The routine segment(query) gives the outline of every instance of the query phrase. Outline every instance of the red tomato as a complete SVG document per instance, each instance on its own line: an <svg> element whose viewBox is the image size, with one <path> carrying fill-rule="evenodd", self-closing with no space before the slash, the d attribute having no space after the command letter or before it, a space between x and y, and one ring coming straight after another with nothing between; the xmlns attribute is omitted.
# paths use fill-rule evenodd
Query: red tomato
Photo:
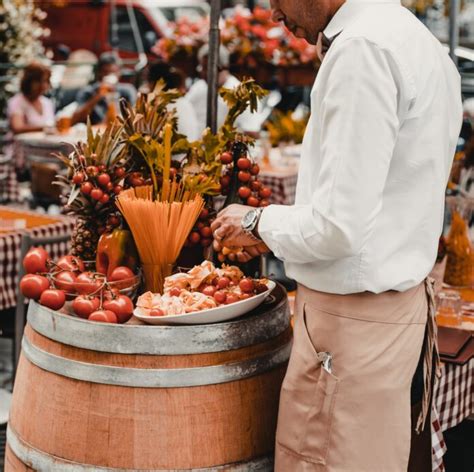
<svg viewBox="0 0 474 472"><path fill-rule="evenodd" d="M208 226L204 226L204 227L200 229L200 233L203 238L211 238L212 236L212 231L210 227Z"/></svg>
<svg viewBox="0 0 474 472"><path fill-rule="evenodd" d="M239 301L239 296L233 293L228 293L226 299L225 304L227 305L235 303Z"/></svg>
<svg viewBox="0 0 474 472"><path fill-rule="evenodd" d="M117 317L114 312L113 312L109 310L95 310L88 318L88 320L91 321L107 323L117 323L118 321Z"/></svg>
<svg viewBox="0 0 474 472"><path fill-rule="evenodd" d="M191 232L188 238L191 243L194 244L198 244L201 238L200 234L198 232L194 231L195 232Z"/></svg>
<svg viewBox="0 0 474 472"><path fill-rule="evenodd" d="M126 172L124 168L122 167L117 167L114 172L115 176L119 178L123 178L124 177Z"/></svg>
<svg viewBox="0 0 474 472"><path fill-rule="evenodd" d="M242 293L241 295L240 293L239 299L241 300L245 300L250 298L251 296L251 294L247 293Z"/></svg>
<svg viewBox="0 0 474 472"><path fill-rule="evenodd" d="M133 313L134 307L132 300L128 296L120 295L112 299L103 302L103 307L105 310L109 310L115 313L117 317L119 323L124 323L130 319Z"/></svg>
<svg viewBox="0 0 474 472"><path fill-rule="evenodd" d="M59 310L64 306L66 299L65 293L61 290L51 289L46 289L41 295L40 300L40 304L44 306L53 310Z"/></svg>
<svg viewBox="0 0 474 472"><path fill-rule="evenodd" d="M86 195L90 194L93 188L93 185L89 182L84 182L81 186L81 192Z"/></svg>
<svg viewBox="0 0 474 472"><path fill-rule="evenodd" d="M105 281L105 276L101 274L97 274L92 272L84 272L77 277L75 286L77 293L81 295L98 294Z"/></svg>
<svg viewBox="0 0 474 472"><path fill-rule="evenodd" d="M223 291L216 291L214 295L214 297L215 301L219 304L225 304L227 296L227 294Z"/></svg>
<svg viewBox="0 0 474 472"><path fill-rule="evenodd" d="M220 178L220 183L223 188L229 187L230 185L231 179L229 175L225 175Z"/></svg>
<svg viewBox="0 0 474 472"><path fill-rule="evenodd" d="M209 210L207 208L203 208L203 209L200 214L199 217L200 220L206 220L208 218L209 214Z"/></svg>
<svg viewBox="0 0 474 472"><path fill-rule="evenodd" d="M245 186L241 186L238 191L238 196L244 200L251 196L251 190L250 188Z"/></svg>
<svg viewBox="0 0 474 472"><path fill-rule="evenodd" d="M72 178L74 184L80 184L84 182L85 178L85 176L83 172L79 172L75 174L74 173L73 180Z"/></svg>
<svg viewBox="0 0 474 472"><path fill-rule="evenodd" d="M260 190L260 189L262 185L260 181L256 180L253 180L250 185L252 190L252 191L256 191Z"/></svg>
<svg viewBox="0 0 474 472"><path fill-rule="evenodd" d="M250 169L252 165L251 161L247 158L239 158L237 161L237 165L238 169L242 170L246 170Z"/></svg>
<svg viewBox="0 0 474 472"><path fill-rule="evenodd" d="M255 176L256 175L258 175L260 171L259 165L258 164L254 164L250 169L250 173Z"/></svg>
<svg viewBox="0 0 474 472"><path fill-rule="evenodd" d="M260 197L267 199L271 196L272 192L270 188L266 187L263 187L259 192Z"/></svg>
<svg viewBox="0 0 474 472"><path fill-rule="evenodd" d="M97 177L97 181L100 186L105 187L111 182L111 180L110 176L106 173L102 173Z"/></svg>
<svg viewBox="0 0 474 472"><path fill-rule="evenodd" d="M251 178L251 174L249 172L245 171L239 171L238 174L238 179L242 182L246 183L247 181L248 183Z"/></svg>
<svg viewBox="0 0 474 472"><path fill-rule="evenodd" d="M97 176L97 175L99 171L98 167L94 166L88 166L86 169L87 174L93 176L93 177Z"/></svg>
<svg viewBox="0 0 474 472"><path fill-rule="evenodd" d="M171 289L169 293L170 293L170 296L176 296L176 297L180 295L181 293L181 289L180 289L176 287L175 287Z"/></svg>
<svg viewBox="0 0 474 472"><path fill-rule="evenodd" d="M72 303L72 307L75 314L81 318L86 319L91 315L91 313L99 309L100 305L100 301L97 297L77 296Z"/></svg>
<svg viewBox="0 0 474 472"><path fill-rule="evenodd" d="M242 292L248 293L252 293L253 292L255 288L255 284L253 280L249 278L245 278L240 281L239 286Z"/></svg>
<svg viewBox="0 0 474 472"><path fill-rule="evenodd" d="M254 207L258 207L259 205L259 201L256 197L252 196L250 196L247 200L247 205Z"/></svg>
<svg viewBox="0 0 474 472"><path fill-rule="evenodd" d="M202 247L209 247L212 243L212 238L204 238L202 239L201 239L200 243Z"/></svg>
<svg viewBox="0 0 474 472"><path fill-rule="evenodd" d="M224 262L226 261L226 256L221 253L220 252L217 256L218 260L223 263Z"/></svg>
<svg viewBox="0 0 474 472"><path fill-rule="evenodd" d="M85 271L85 267L83 262L80 258L71 255L67 255L62 257L57 261L56 266L66 271L77 272L81 272Z"/></svg>
<svg viewBox="0 0 474 472"><path fill-rule="evenodd" d="M109 202L110 198L111 197L107 194L102 194L104 195L100 198L99 202L103 204L105 204Z"/></svg>
<svg viewBox="0 0 474 472"><path fill-rule="evenodd" d="M202 291L203 294L207 296L212 297L214 296L217 290L217 289L215 286L211 285L208 286L206 286Z"/></svg>
<svg viewBox="0 0 474 472"><path fill-rule="evenodd" d="M230 279L227 277L222 277L218 279L217 285L219 289L224 289L228 287L230 283Z"/></svg>
<svg viewBox="0 0 474 472"><path fill-rule="evenodd" d="M68 294L75 294L75 285L77 278L73 272L69 271L62 271L54 274L54 284L57 289L65 291Z"/></svg>
<svg viewBox="0 0 474 472"><path fill-rule="evenodd" d="M102 198L104 194L102 190L98 188L93 188L91 192L90 191L91 198L98 201Z"/></svg>
<svg viewBox="0 0 474 472"><path fill-rule="evenodd" d="M153 308L149 313L149 316L156 317L160 317L165 316L165 312L161 309L157 308Z"/></svg>
<svg viewBox="0 0 474 472"><path fill-rule="evenodd" d="M39 275L33 274L28 274L21 278L20 285L20 289L22 294L27 298L38 300L43 292L48 289L50 284L47 278Z"/></svg>
<svg viewBox="0 0 474 472"><path fill-rule="evenodd" d="M108 278L108 282L113 282L127 280L134 278L135 276L134 272L129 268L125 266L117 266L112 272Z"/></svg>
<svg viewBox="0 0 474 472"><path fill-rule="evenodd" d="M123 189L124 188L120 185L116 185L113 189L113 190L116 195L120 194Z"/></svg>
<svg viewBox="0 0 474 472"><path fill-rule="evenodd" d="M221 163L226 165L229 164L233 161L233 157L231 153L229 152L223 152L220 156Z"/></svg>
<svg viewBox="0 0 474 472"><path fill-rule="evenodd" d="M270 205L270 202L268 200L264 199L260 201L259 206L261 207L265 207Z"/></svg>
<svg viewBox="0 0 474 472"><path fill-rule="evenodd" d="M23 266L26 272L29 273L47 272L47 263L49 256L45 249L41 247L34 247L29 250L25 256L23 260Z"/></svg>

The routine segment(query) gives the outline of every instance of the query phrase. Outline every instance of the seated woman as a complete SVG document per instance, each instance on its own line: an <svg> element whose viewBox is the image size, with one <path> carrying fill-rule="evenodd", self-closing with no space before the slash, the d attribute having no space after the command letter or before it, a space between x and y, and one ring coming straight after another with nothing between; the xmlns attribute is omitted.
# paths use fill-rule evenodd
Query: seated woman
<svg viewBox="0 0 474 472"><path fill-rule="evenodd" d="M44 95L50 89L50 81L51 71L47 66L37 62L29 64L24 70L20 86L20 92L9 99L7 106L7 114L10 130L15 134L37 131L41 131L48 127L54 126L55 122L55 116L54 105L52 101Z"/></svg>
<svg viewBox="0 0 474 472"><path fill-rule="evenodd" d="M186 92L185 85L185 78L181 72L165 63L157 62L150 65L148 72L148 90L153 91L157 82L161 79L165 84L165 90L176 89L184 94ZM181 96L175 103L170 106L170 109L175 110L178 121L178 132L186 136L190 142L200 139L200 135L197 117L193 106L185 96Z"/></svg>

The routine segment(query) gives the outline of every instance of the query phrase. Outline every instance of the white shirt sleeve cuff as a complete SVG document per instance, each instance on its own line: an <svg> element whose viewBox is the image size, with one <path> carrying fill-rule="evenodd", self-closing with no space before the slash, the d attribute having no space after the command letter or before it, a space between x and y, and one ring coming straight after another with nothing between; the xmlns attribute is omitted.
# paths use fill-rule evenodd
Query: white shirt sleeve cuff
<svg viewBox="0 0 474 472"><path fill-rule="evenodd" d="M264 209L259 220L258 231L259 236L275 255L278 259L284 260L279 249L279 245L277 239L277 235L281 228L282 222L285 221L286 214L290 209L292 207L281 205L270 205Z"/></svg>

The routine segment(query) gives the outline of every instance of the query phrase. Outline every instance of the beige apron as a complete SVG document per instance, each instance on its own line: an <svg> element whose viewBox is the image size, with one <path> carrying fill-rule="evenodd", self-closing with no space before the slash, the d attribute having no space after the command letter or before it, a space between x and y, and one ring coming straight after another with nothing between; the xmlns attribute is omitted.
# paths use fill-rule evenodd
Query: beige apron
<svg viewBox="0 0 474 472"><path fill-rule="evenodd" d="M335 295L318 292L299 286L296 303L294 343L287 373L282 387L276 444L275 472L290 472L328 471L333 472L403 472L407 471L410 448L411 425L410 386L420 357L426 330L427 334L424 357L425 387L421 425L428 416L431 390L432 364L436 334L432 285L429 281L405 292L365 293L350 295ZM326 352L332 355L332 366L326 365Z"/></svg>

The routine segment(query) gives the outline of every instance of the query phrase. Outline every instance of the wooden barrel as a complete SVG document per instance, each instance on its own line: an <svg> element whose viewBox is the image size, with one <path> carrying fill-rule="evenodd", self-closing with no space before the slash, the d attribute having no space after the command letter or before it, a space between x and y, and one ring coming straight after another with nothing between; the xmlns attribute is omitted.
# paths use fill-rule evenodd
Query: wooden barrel
<svg viewBox="0 0 474 472"><path fill-rule="evenodd" d="M279 285L267 302L250 314L232 322L211 325L166 327L135 325L110 325L93 323L46 309L31 302L14 389L7 436L6 471L84 472L118 470L124 471L147 470L199 470L263 471L271 470L280 389L289 356L292 335L286 293Z"/></svg>

